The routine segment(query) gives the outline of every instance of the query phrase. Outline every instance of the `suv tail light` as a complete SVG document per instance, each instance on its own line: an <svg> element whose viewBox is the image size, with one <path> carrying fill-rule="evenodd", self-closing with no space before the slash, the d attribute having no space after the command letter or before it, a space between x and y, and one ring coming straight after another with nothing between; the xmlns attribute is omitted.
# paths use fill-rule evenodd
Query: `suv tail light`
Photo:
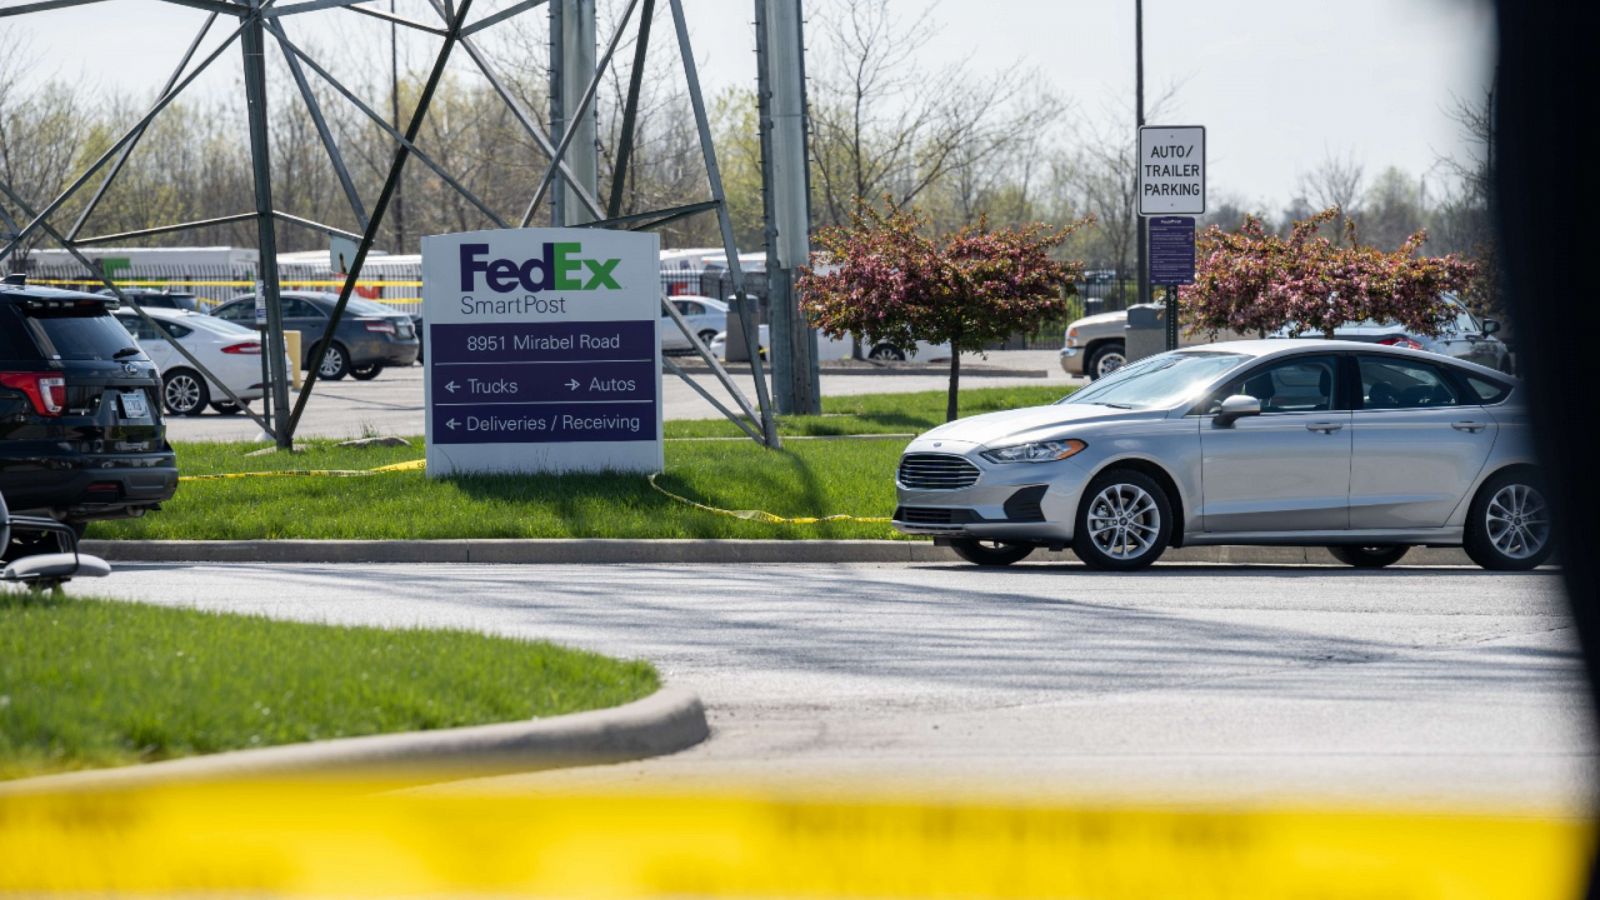
<svg viewBox="0 0 1600 900"><path fill-rule="evenodd" d="M1402 336L1392 336L1379 340L1377 343L1381 345L1399 347L1404 349L1419 350L1425 349L1422 344L1408 337Z"/></svg>
<svg viewBox="0 0 1600 900"><path fill-rule="evenodd" d="M27 373L0 373L0 385L26 393L36 412L41 416L58 417L65 411L67 399L66 378L58 374L25 372Z"/></svg>
<svg viewBox="0 0 1600 900"><path fill-rule="evenodd" d="M362 319L361 322L367 331L392 335L396 333L396 326L394 322L386 319Z"/></svg>
<svg viewBox="0 0 1600 900"><path fill-rule="evenodd" d="M249 341L230 345L221 348L221 352L226 354L241 355L260 355L261 351L261 345L259 341Z"/></svg>

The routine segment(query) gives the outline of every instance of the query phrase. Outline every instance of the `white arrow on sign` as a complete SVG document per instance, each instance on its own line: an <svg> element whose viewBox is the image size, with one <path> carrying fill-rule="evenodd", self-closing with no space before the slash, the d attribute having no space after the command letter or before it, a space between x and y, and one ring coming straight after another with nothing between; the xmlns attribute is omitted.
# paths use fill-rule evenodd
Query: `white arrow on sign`
<svg viewBox="0 0 1600 900"><path fill-rule="evenodd" d="M446 384L445 388L453 394L459 390L459 385L452 380L452 381Z"/></svg>
<svg viewBox="0 0 1600 900"><path fill-rule="evenodd" d="M458 425L458 421L453 418L446 422L447 427L448 427L452 430L456 429Z"/></svg>
<svg viewBox="0 0 1600 900"><path fill-rule="evenodd" d="M581 384L575 379L571 379L567 384L570 390L576 390Z"/></svg>

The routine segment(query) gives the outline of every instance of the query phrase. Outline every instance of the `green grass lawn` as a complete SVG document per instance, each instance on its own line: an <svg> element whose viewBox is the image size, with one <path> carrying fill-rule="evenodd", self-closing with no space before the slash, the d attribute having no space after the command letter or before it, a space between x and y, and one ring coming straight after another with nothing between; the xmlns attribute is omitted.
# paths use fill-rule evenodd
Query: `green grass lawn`
<svg viewBox="0 0 1600 900"><path fill-rule="evenodd" d="M901 538L885 523L841 521L803 525L761 523L713 514L681 504L652 489L644 477L631 475L487 476L429 479L417 471L353 478L254 478L185 482L164 509L140 519L92 524L90 538L245 539L644 538ZM760 509L785 517L827 516L888 517L895 506L894 471L906 439L795 440L772 452L747 441L668 440L665 473L657 482L668 491L723 509ZM244 457L256 444L179 443L179 466L185 475L292 469L366 469L421 457L421 439L412 448L341 448L329 441L309 441L305 453ZM928 393L827 398L823 416L785 418L782 432L792 436L916 433L943 422L944 393ZM1051 402L1062 394L1059 388L1030 387L964 391L963 412L969 414ZM720 420L666 423L668 439L738 435L735 425Z"/></svg>
<svg viewBox="0 0 1600 900"><path fill-rule="evenodd" d="M543 643L454 631L338 627L118 602L0 593L0 779L321 739L509 721L619 705L650 694L659 687L659 676L648 663L622 661Z"/></svg>

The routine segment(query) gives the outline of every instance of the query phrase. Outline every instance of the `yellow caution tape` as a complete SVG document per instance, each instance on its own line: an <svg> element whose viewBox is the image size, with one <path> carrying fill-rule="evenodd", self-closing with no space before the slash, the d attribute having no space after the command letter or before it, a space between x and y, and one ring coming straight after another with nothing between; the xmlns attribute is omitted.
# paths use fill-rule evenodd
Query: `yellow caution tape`
<svg viewBox="0 0 1600 900"><path fill-rule="evenodd" d="M893 521L887 517L864 517L842 514L817 517L784 517L760 510L728 510L700 503L667 490L657 483L655 473L648 476L649 485L655 490L676 501L710 513L751 521L757 521L772 524L801 525L841 521L850 521L866 523L887 523Z"/></svg>
<svg viewBox="0 0 1600 900"><path fill-rule="evenodd" d="M264 782L73 793L0 795L0 893L358 896L536 895L549 897L1074 898L1081 900L1279 900L1286 897L1326 900L1547 900L1580 896L1597 834L1593 823L1564 818L1271 809L1197 812L1155 807L905 799L865 793L847 801L732 791L656 794L380 790L381 786L308 781L299 783Z"/></svg>
<svg viewBox="0 0 1600 900"><path fill-rule="evenodd" d="M419 471L425 469L425 460L412 460L363 470L327 469L319 470L311 469L267 470L231 473L180 476L180 482L236 479L262 477L360 477L393 472Z"/></svg>
<svg viewBox="0 0 1600 900"><path fill-rule="evenodd" d="M119 287L209 287L254 288L257 282L244 280L206 279L193 280L139 279L124 280L113 278L112 283ZM420 280L363 279L356 282L356 286L362 288L421 288L423 284ZM85 287L100 288L106 283L97 279L48 279L30 278L28 283L50 286ZM285 288L330 287L342 288L345 283L343 279L315 279L311 280L281 280L280 285ZM396 302L419 302L418 298L402 299Z"/></svg>

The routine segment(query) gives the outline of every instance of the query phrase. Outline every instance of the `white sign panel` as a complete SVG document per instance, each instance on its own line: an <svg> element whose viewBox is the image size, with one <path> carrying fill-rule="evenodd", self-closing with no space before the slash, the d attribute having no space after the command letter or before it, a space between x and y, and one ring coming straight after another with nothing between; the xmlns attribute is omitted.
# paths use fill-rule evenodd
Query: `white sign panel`
<svg viewBox="0 0 1600 900"><path fill-rule="evenodd" d="M1197 215L1205 213L1205 130L1203 126L1144 126L1139 129L1138 140L1139 180L1139 214L1147 216L1173 215Z"/></svg>
<svg viewBox="0 0 1600 900"><path fill-rule="evenodd" d="M663 469L661 394L659 237L655 234L594 229L539 228L430 236L422 238L423 310L426 332L426 462L428 475L597 471L657 472Z"/></svg>

